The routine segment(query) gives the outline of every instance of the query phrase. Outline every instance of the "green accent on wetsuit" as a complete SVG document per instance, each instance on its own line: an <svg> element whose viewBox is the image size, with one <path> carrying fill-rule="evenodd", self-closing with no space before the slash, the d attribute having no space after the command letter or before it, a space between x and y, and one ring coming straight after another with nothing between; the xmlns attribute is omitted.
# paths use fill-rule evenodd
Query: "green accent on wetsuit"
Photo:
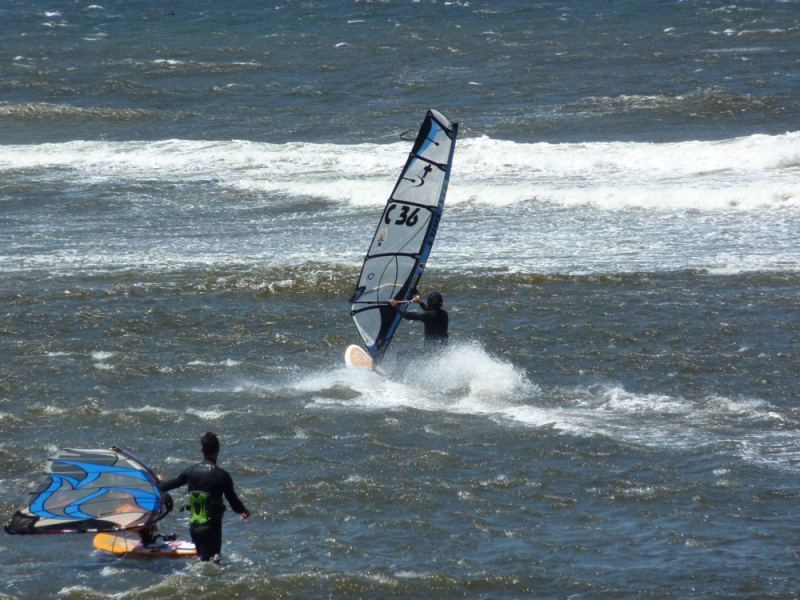
<svg viewBox="0 0 800 600"><path fill-rule="evenodd" d="M207 492L191 491L188 495L189 499L190 517L189 521L190 525L206 525L209 521L207 513L206 506L209 495Z"/></svg>

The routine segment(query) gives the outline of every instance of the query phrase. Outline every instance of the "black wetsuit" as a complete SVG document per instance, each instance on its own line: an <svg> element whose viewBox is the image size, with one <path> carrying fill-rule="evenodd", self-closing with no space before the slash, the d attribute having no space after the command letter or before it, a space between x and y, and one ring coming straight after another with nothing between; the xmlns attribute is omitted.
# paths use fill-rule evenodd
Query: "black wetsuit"
<svg viewBox="0 0 800 600"><path fill-rule="evenodd" d="M404 308L403 305L399 305L395 308L404 318L416 321L421 321L424 325L424 336L426 344L435 345L445 345L448 340L448 323L449 319L447 311L441 308L428 308L425 303L420 302L421 311L411 311Z"/></svg>
<svg viewBox="0 0 800 600"><path fill-rule="evenodd" d="M206 512L208 519L206 524L191 523L190 528L190 534L201 560L206 561L221 553L222 537L222 518L225 510L225 506L222 499L223 494L233 511L239 514L248 512L235 491L232 479L228 472L220 467L211 459L205 458L204 462L193 465L184 470L177 478L161 482L158 486L160 490L165 492L187 484L189 492L205 492L209 495L206 504Z"/></svg>

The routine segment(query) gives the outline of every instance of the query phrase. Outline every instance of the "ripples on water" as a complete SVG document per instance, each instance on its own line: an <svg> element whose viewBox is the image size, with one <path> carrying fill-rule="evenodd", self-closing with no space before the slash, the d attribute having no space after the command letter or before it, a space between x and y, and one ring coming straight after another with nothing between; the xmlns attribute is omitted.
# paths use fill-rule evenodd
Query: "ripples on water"
<svg viewBox="0 0 800 600"><path fill-rule="evenodd" d="M17 347L13 360L2 365L4 445L1 457L9 486L2 507L12 513L47 454L59 446L123 444L150 458L164 474L179 471L196 450L192 435L212 427L225 435L225 461L257 516L250 524L227 519L227 566L211 580L252 594L441 595L553 595L662 588L666 595L692 593L686 583L738 593L741 577L719 575L719 560L752 574L751 585L762 590L772 579L751 569L755 552L781 573L794 559L786 544L762 544L760 538L785 539L783 520L797 496L784 480L797 470L799 416L791 401L797 320L773 324L775 299L797 287L794 276L717 277L702 273L601 277L429 277L448 297L454 326L452 347L442 358L421 363L412 354L421 337L412 325L402 330L387 366L395 372L390 379L341 368L341 349L353 339L352 327L340 305L348 290L336 277L318 286L302 271L262 272L263 279L298 280L273 292L227 275L204 285L202 273L186 273L132 294L128 276L83 281L84 292L6 298L5 334ZM93 589L122 590L133 586L142 597L160 590L204 592L192 566L130 564L90 554L86 539L54 539L65 558L54 561L66 573L77 573L78 583L32 584L19 568L9 580L7 590L41 589L77 598ZM41 565L41 539L5 538L22 564ZM183 531L186 516L176 513L166 527ZM655 575L666 556L670 562L669 580ZM604 570L621 559L628 566L619 573Z"/></svg>
<svg viewBox="0 0 800 600"><path fill-rule="evenodd" d="M8 0L0 9L0 19L10 41L0 83L0 127L9 142L23 143L83 139L153 139L176 138L343 141L386 140L398 126L434 105L464 116L465 133L521 140L671 139L730 137L756 131L784 133L786 123L796 123L800 108L795 89L795 41L800 21L794 3L755 0L744 5L671 1L645 7L633 0L600 7L578 0L555 3L486 2L342 3L316 0L297 5L238 0L224 6L205 0L174 7L84 3L55 7L43 1Z"/></svg>
<svg viewBox="0 0 800 600"><path fill-rule="evenodd" d="M614 3L431 2L273 5L246 1L169 6L75 4L60 7L12 0L0 7L0 35L8 43L0 72L0 513L13 514L56 448L122 445L172 476L196 457L198 437L209 428L223 435L223 458L254 516L247 524L227 516L224 568L188 562L119 560L91 553L88 536L3 537L3 593L24 597L425 597L793 597L797 592L795 527L800 420L797 408L799 209L796 71L797 3L755 1L734 7L704 2ZM442 289L452 318L452 345L438 358L419 357L420 329L403 325L387 359L388 378L344 369L341 351L356 338L347 303L367 239L409 147L398 134L414 127L430 105L462 122L447 207L422 287ZM186 533L186 513L175 512L162 528Z"/></svg>

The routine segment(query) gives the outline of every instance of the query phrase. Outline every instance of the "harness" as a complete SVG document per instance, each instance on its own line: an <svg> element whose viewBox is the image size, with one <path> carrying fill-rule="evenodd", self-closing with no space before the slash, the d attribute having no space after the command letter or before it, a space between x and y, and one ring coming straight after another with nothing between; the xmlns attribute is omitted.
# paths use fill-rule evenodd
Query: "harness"
<svg viewBox="0 0 800 600"><path fill-rule="evenodd" d="M197 491L190 491L188 495L190 515L189 521L190 525L205 525L210 521L207 513L207 502L209 495L207 492Z"/></svg>

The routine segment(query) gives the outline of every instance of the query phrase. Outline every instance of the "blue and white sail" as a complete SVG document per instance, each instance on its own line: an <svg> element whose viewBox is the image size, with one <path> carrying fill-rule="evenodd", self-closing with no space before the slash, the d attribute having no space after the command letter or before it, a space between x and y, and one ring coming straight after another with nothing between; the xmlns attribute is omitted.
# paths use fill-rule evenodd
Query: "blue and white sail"
<svg viewBox="0 0 800 600"><path fill-rule="evenodd" d="M15 513L5 528L9 534L77 533L125 530L147 526L163 518L171 508L169 497L159 491L156 475L133 455L118 448L106 449L65 449L49 460L46 482L32 494L29 504Z"/></svg>
<svg viewBox="0 0 800 600"><path fill-rule="evenodd" d="M379 360L386 350L402 317L387 304L389 299L406 300L414 294L432 247L442 213L452 164L458 125L431 108L425 116L408 159L387 202L367 253L355 292L351 298L351 315L367 350L375 361Z"/></svg>

